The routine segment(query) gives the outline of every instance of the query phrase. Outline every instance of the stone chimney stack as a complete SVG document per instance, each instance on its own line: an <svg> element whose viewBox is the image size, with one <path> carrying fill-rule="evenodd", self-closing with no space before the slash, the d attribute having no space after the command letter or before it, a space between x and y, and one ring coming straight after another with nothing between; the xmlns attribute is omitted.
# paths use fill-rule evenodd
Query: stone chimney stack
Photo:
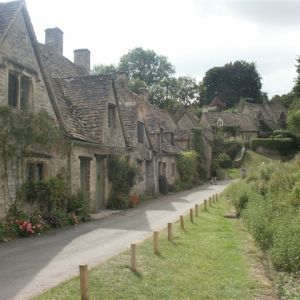
<svg viewBox="0 0 300 300"><path fill-rule="evenodd" d="M116 82L122 86L123 88L127 89L128 87L128 80L129 82L128 74L124 71L118 71L116 75Z"/></svg>
<svg viewBox="0 0 300 300"><path fill-rule="evenodd" d="M63 30L62 32L59 28L55 27L56 28L49 28L44 31L46 32L45 39L45 43L46 45L51 47L52 49L52 50L61 55L63 55Z"/></svg>
<svg viewBox="0 0 300 300"><path fill-rule="evenodd" d="M81 66L89 75L90 73L90 51L87 49L78 49L74 50L74 64Z"/></svg>

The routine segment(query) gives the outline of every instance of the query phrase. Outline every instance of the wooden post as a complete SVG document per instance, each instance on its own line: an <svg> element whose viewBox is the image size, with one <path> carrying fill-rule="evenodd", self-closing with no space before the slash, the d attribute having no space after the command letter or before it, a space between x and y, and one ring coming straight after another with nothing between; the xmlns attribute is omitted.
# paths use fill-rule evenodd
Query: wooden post
<svg viewBox="0 0 300 300"><path fill-rule="evenodd" d="M83 300L87 300L89 299L88 286L88 268L86 264L85 265L81 265L79 266L80 276L80 281L81 295L81 299Z"/></svg>
<svg viewBox="0 0 300 300"><path fill-rule="evenodd" d="M136 244L131 244L131 271L134 272L136 271Z"/></svg>
<svg viewBox="0 0 300 300"><path fill-rule="evenodd" d="M207 211L207 200L205 198L204 203L204 210Z"/></svg>
<svg viewBox="0 0 300 300"><path fill-rule="evenodd" d="M211 197L209 197L209 206L212 206Z"/></svg>
<svg viewBox="0 0 300 300"><path fill-rule="evenodd" d="M212 203L216 202L215 201L215 197L213 193L212 198Z"/></svg>
<svg viewBox="0 0 300 300"><path fill-rule="evenodd" d="M216 201L218 201L218 196L217 198L218 194L216 192L215 197Z"/></svg>
<svg viewBox="0 0 300 300"><path fill-rule="evenodd" d="M181 229L184 230L184 220L183 215L180 215L180 219Z"/></svg>
<svg viewBox="0 0 300 300"><path fill-rule="evenodd" d="M171 241L172 241L172 223L168 223L168 240Z"/></svg>
<svg viewBox="0 0 300 300"><path fill-rule="evenodd" d="M198 217L198 204L196 204L195 207L195 216Z"/></svg>
<svg viewBox="0 0 300 300"><path fill-rule="evenodd" d="M193 222L193 209L190 209L190 220L192 224Z"/></svg>
<svg viewBox="0 0 300 300"><path fill-rule="evenodd" d="M158 235L158 231L154 231L153 238L153 246L154 254L158 254L159 252L159 244Z"/></svg>

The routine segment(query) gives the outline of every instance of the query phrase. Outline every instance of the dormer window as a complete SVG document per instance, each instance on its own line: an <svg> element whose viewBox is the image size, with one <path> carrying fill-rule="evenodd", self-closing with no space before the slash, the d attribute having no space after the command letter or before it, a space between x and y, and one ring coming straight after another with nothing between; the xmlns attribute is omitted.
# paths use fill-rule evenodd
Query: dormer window
<svg viewBox="0 0 300 300"><path fill-rule="evenodd" d="M111 104L108 104L108 126L112 128L115 128L116 126L116 109L115 105Z"/></svg>
<svg viewBox="0 0 300 300"><path fill-rule="evenodd" d="M30 105L32 101L32 81L30 77L20 74L14 72L10 72L9 75L8 103L9 105L16 108L23 109Z"/></svg>
<svg viewBox="0 0 300 300"><path fill-rule="evenodd" d="M144 141L144 123L138 121L137 126L138 141L139 143L143 143Z"/></svg>
<svg viewBox="0 0 300 300"><path fill-rule="evenodd" d="M220 117L217 121L217 126L223 126L223 121Z"/></svg>

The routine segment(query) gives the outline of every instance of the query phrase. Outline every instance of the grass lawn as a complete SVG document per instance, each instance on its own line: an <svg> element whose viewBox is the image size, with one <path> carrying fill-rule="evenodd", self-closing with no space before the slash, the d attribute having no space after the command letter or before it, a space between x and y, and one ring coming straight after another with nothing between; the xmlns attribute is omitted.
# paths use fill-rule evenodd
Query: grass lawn
<svg viewBox="0 0 300 300"><path fill-rule="evenodd" d="M89 287L90 299L207 299L239 299L277 299L273 297L269 298L273 291L268 280L264 275L263 268L259 262L259 255L250 236L245 230L240 220L236 219L225 219L222 214L229 209L226 201L220 200L211 207L208 212L201 211L193 224L189 222L188 215L185 219L186 231L182 231L178 223L174 224L174 242L167 241L166 230L159 233L160 251L158 255L153 255L152 238L137 245L137 272L131 272L129 267L130 259L129 250L89 271ZM34 299L80 299L79 278L77 277L66 282Z"/></svg>

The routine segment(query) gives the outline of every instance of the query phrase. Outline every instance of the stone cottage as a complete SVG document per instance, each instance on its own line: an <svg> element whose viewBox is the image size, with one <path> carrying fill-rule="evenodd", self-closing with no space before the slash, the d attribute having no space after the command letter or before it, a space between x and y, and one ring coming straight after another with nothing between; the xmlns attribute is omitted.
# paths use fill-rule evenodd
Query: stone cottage
<svg viewBox="0 0 300 300"><path fill-rule="evenodd" d="M45 110L58 124L58 120L55 105L49 95L48 83L46 79L38 44L30 20L26 7L23 1L0 4L0 105L8 105L18 109L22 109L28 107L35 112ZM54 153L44 153L36 149L32 153L27 155L25 162L25 169L31 166L35 173L34 177L43 179L47 176L55 175L62 168L67 168L68 164L67 158L64 154ZM0 205L0 216L3 216L7 211L10 204L14 201L16 188L18 186L22 174L17 174L21 171L9 164L8 169L8 174L4 174L4 168L1 164ZM7 180L7 184L3 183Z"/></svg>
<svg viewBox="0 0 300 300"><path fill-rule="evenodd" d="M219 133L228 138L232 137L241 139L244 141L251 141L252 139L257 137L259 131L257 127L253 121L248 114L244 113L244 114L240 113L226 112L203 112L200 123L203 128L207 128L208 127L212 129L213 134Z"/></svg>
<svg viewBox="0 0 300 300"><path fill-rule="evenodd" d="M257 127L260 133L265 132L276 130L282 128L284 128L286 124L287 110L284 106L280 101L273 100L271 101L265 101L261 104L246 102L242 106L240 110L241 113L246 114L250 117Z"/></svg>
<svg viewBox="0 0 300 300"><path fill-rule="evenodd" d="M45 44L38 43L24 1L0 3L0 105L9 105L17 109L29 108L34 112L45 110L62 129L68 142L68 151L47 153L37 150L27 154L24 173L29 165L37 174L36 178L42 180L55 175L63 170L69 174L72 192L80 190L89 196L91 211L106 208L111 190L108 173L108 158L112 155L125 157L138 166L140 171L133 192L155 194L159 192L159 175L166 177L169 184L174 184L178 178L176 163L176 153L190 148L191 128L198 126L192 116L184 111L174 117L169 112L150 105L146 91L140 95L135 94L128 89L127 76L120 72L116 77L108 75L90 75L90 52L87 48L74 50L74 63L63 56L63 32L58 28L46 29ZM14 200L16 188L21 182L22 176L16 176L11 167L8 176L8 188L0 180L0 217L6 214L10 202Z"/></svg>

